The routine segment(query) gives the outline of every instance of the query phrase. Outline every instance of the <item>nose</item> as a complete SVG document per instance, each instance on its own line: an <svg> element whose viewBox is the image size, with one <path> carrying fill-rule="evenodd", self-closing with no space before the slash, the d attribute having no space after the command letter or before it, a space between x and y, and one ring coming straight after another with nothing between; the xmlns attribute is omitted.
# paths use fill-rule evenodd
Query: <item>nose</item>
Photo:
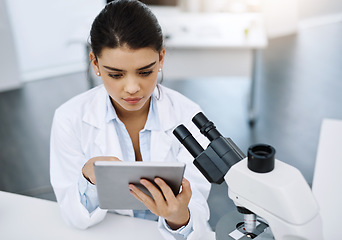
<svg viewBox="0 0 342 240"><path fill-rule="evenodd" d="M130 95L134 95L136 93L140 91L140 85L138 80L133 78L130 78L126 79L126 80L124 88L124 91L130 94Z"/></svg>

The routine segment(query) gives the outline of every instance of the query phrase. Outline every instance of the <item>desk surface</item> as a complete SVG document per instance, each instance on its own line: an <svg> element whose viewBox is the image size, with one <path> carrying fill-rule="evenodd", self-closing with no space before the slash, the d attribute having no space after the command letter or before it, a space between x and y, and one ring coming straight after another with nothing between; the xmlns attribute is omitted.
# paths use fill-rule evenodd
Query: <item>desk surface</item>
<svg viewBox="0 0 342 240"><path fill-rule="evenodd" d="M88 240L116 239L125 240L139 239L140 240L159 240L163 239L158 229L157 222L108 213L104 221L86 230L80 230L67 226L63 221L61 217L59 208L56 202L29 197L0 191L0 239L12 240L25 239L73 240L77 239ZM212 232L199 240L215 240L215 233Z"/></svg>
<svg viewBox="0 0 342 240"><path fill-rule="evenodd" d="M86 230L80 230L69 227L63 221L60 214L59 208L56 202L49 201L0 191L0 239L12 240L23 239L28 239L73 240L77 239L88 240L115 239L126 240L138 239L159 240L163 239L157 228L157 222L140 219L114 214L108 214L103 222Z"/></svg>

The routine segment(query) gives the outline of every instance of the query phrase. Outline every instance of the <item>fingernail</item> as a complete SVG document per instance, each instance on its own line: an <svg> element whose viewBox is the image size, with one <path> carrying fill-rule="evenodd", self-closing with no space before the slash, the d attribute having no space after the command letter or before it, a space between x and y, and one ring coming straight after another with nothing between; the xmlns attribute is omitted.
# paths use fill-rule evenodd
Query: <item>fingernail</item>
<svg viewBox="0 0 342 240"><path fill-rule="evenodd" d="M157 184L161 183L161 180L159 178L155 178L154 180L156 184L157 182Z"/></svg>

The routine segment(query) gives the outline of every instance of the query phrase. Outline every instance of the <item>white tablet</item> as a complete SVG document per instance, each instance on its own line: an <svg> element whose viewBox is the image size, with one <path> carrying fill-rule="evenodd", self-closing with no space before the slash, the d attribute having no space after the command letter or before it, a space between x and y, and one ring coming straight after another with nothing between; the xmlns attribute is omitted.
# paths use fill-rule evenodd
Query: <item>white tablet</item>
<svg viewBox="0 0 342 240"><path fill-rule="evenodd" d="M185 164L180 162L134 162L112 161L98 161L94 163L96 184L99 202L99 207L102 209L123 209L142 210L147 209L144 205L131 194L128 185L133 182L139 189L151 196L146 188L138 182L143 178L154 183L154 178L159 177L163 179L172 189L176 196L179 192L185 168Z"/></svg>

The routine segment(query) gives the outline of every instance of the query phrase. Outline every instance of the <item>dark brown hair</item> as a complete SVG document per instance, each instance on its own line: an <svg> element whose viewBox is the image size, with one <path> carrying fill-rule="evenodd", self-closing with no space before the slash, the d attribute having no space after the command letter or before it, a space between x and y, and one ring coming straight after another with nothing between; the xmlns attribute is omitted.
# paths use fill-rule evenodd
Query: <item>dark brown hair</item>
<svg viewBox="0 0 342 240"><path fill-rule="evenodd" d="M161 28L155 16L147 6L139 1L131 0L116 0L107 4L95 19L92 25L90 33L90 44L95 57L100 56L102 50L107 47L112 48L127 46L132 49L138 49L148 47L150 47L160 53L163 46L163 37Z"/></svg>

